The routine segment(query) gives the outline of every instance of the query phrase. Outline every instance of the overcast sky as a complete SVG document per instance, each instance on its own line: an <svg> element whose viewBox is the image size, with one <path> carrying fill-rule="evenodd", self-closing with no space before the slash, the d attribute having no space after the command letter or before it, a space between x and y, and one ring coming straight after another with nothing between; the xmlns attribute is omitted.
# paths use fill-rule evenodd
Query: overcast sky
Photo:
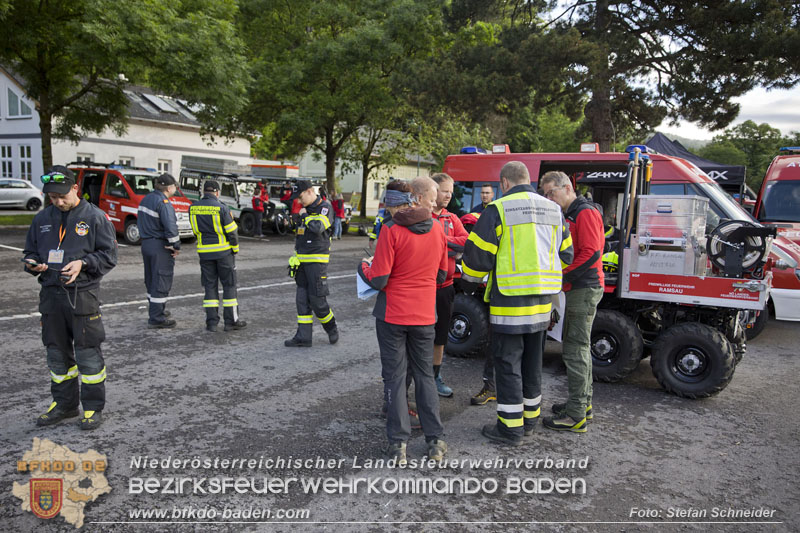
<svg viewBox="0 0 800 533"><path fill-rule="evenodd" d="M757 124L766 123L781 130L783 134L787 135L792 131L800 131L800 86L790 90L775 90L769 91L759 88L754 90L739 98L733 99L742 106L738 117L730 126L752 119ZM671 133L692 139L709 140L720 131L714 132L699 128L695 123L683 122L676 126L669 126L665 121L657 130L664 133Z"/></svg>

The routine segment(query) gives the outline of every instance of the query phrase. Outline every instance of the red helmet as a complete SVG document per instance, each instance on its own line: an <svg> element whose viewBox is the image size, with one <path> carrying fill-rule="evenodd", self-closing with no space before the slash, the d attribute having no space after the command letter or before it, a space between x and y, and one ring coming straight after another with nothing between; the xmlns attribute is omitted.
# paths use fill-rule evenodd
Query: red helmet
<svg viewBox="0 0 800 533"><path fill-rule="evenodd" d="M476 224L479 217L479 213L468 213L459 218L463 225L472 225Z"/></svg>

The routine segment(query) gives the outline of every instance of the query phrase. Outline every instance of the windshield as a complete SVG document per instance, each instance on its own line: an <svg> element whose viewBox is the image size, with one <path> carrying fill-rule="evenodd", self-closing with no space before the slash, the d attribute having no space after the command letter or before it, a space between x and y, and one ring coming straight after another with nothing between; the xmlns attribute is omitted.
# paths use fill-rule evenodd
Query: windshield
<svg viewBox="0 0 800 533"><path fill-rule="evenodd" d="M154 190L154 180L155 176L149 175L125 174L124 177L130 187L136 195L145 195ZM183 197L182 191L178 188L174 196Z"/></svg>
<svg viewBox="0 0 800 533"><path fill-rule="evenodd" d="M702 191L721 212L719 216L733 220L738 220L755 221L755 219L737 203L715 183L702 183L694 185Z"/></svg>
<svg viewBox="0 0 800 533"><path fill-rule="evenodd" d="M760 210L759 217L760 221L781 222L800 222L800 181L775 181L768 184L764 194L763 202Z"/></svg>

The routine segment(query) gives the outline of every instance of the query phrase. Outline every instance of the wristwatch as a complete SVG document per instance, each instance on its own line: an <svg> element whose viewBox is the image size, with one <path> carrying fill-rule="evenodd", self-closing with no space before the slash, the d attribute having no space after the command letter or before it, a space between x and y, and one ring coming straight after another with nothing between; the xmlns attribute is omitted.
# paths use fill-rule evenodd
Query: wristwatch
<svg viewBox="0 0 800 533"><path fill-rule="evenodd" d="M86 268L88 265L87 261L85 259L81 259L82 270Z"/></svg>

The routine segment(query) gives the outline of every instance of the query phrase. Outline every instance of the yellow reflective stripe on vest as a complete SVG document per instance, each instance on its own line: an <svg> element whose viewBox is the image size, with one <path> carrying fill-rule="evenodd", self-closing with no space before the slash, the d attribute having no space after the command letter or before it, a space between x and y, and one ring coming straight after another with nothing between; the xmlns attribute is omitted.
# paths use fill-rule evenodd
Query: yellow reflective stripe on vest
<svg viewBox="0 0 800 533"><path fill-rule="evenodd" d="M299 254L295 254L301 263L329 263L329 254Z"/></svg>
<svg viewBox="0 0 800 533"><path fill-rule="evenodd" d="M197 239L196 249L198 254L225 251L232 248L223 231L221 220L221 208L216 206L192 205L189 212L191 227ZM212 225L217 236L217 242L212 244L205 244L203 241L203 235L198 226L196 217L200 215L210 216L212 221ZM225 226L225 228L233 228L227 231L231 232L237 228L235 221Z"/></svg>
<svg viewBox="0 0 800 533"><path fill-rule="evenodd" d="M497 287L501 294L508 296L541 295L559 293L562 283L562 273L558 267L561 262L558 256L563 230L561 211L557 205L542 198L534 193L523 191L500 198L494 202L501 219L501 228L495 272Z"/></svg>
<svg viewBox="0 0 800 533"><path fill-rule="evenodd" d="M536 315L544 313L550 313L552 310L552 302L538 305L514 307L512 306L490 306L490 314L494 316L527 316Z"/></svg>
<svg viewBox="0 0 800 533"><path fill-rule="evenodd" d="M97 384L103 382L106 378L106 368L104 367L98 374L92 375L82 375L81 378L82 382L88 384Z"/></svg>
<svg viewBox="0 0 800 533"><path fill-rule="evenodd" d="M60 375L50 371L52 381L56 383L61 383L68 380L73 379L77 377L79 373L77 365L74 365L68 369L66 374Z"/></svg>

